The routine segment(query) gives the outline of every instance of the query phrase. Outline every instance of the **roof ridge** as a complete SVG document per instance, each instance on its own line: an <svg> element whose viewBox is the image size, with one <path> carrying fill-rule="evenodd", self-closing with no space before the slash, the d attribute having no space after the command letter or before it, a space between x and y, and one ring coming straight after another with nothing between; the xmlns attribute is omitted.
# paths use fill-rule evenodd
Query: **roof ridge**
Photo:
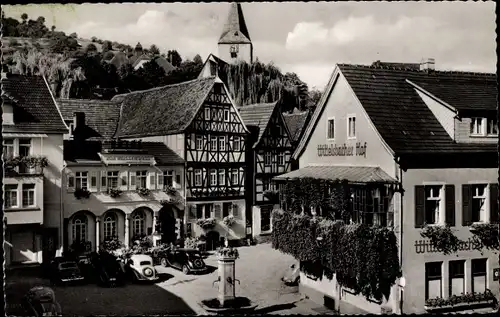
<svg viewBox="0 0 500 317"><path fill-rule="evenodd" d="M452 74L456 74L471 75L489 77L496 77L496 73L482 72L459 71L445 70L431 70L430 72L426 70L422 70L409 67L400 67L385 65L373 65L355 64L339 63L338 66L356 67L370 69L393 70L401 70L410 71L418 73L429 73Z"/></svg>
<svg viewBox="0 0 500 317"><path fill-rule="evenodd" d="M70 98L57 98L56 100L64 101L67 102L67 101L72 102L86 102L90 101L98 103L102 103L119 104L115 101L110 100L94 99L90 99L84 98L85 99Z"/></svg>

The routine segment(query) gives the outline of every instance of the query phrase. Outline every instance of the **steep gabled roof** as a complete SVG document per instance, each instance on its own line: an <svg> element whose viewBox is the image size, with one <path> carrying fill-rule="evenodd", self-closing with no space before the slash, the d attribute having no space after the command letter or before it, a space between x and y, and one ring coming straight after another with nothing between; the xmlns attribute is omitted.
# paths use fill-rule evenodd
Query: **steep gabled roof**
<svg viewBox="0 0 500 317"><path fill-rule="evenodd" d="M181 133L188 127L208 95L215 82L215 77L208 77L142 91L138 91L122 95L115 96L112 101L121 102L121 115L116 135L116 137L142 137L158 135L165 135Z"/></svg>
<svg viewBox="0 0 500 317"><path fill-rule="evenodd" d="M277 104L277 102L272 103L266 103L247 105L239 108L238 110L241 117L246 127L250 126L257 127L259 132L257 139L253 146L254 148L257 147L268 124L273 114Z"/></svg>
<svg viewBox="0 0 500 317"><path fill-rule="evenodd" d="M85 113L85 122L88 129L85 134L88 140L99 140L112 138L116 130L120 114L120 104L115 102L101 100L79 99L59 99L58 102L64 120L72 120L76 112L81 112Z"/></svg>
<svg viewBox="0 0 500 317"><path fill-rule="evenodd" d="M288 128L291 134L291 138L293 142L298 142L301 136L303 131L305 130L309 114L308 110L303 112L283 113L283 117Z"/></svg>
<svg viewBox="0 0 500 317"><path fill-rule="evenodd" d="M162 142L142 142L142 148L146 150L148 154L153 155L159 166L160 165L182 164L186 161L165 144Z"/></svg>
<svg viewBox="0 0 500 317"><path fill-rule="evenodd" d="M134 61L132 65L134 69L141 61L150 61L151 59L151 57L145 54L143 54L136 59Z"/></svg>
<svg viewBox="0 0 500 317"><path fill-rule="evenodd" d="M42 132L67 133L68 129L64 123L46 80L40 76L33 76L8 74L6 78L2 78L1 83L2 97L6 97L13 101L13 105L15 125L3 125L3 132Z"/></svg>
<svg viewBox="0 0 500 317"><path fill-rule="evenodd" d="M161 56L156 56L154 59L154 60L165 72L165 74L167 74L177 68L171 64L168 60Z"/></svg>
<svg viewBox="0 0 500 317"><path fill-rule="evenodd" d="M228 16L228 18L225 24L220 38L218 44L242 43L251 43L251 41L247 27L245 21L242 9L240 3L233 2L231 5Z"/></svg>
<svg viewBox="0 0 500 317"><path fill-rule="evenodd" d="M294 154L295 159L302 153L327 103L339 73L344 77L385 143L396 153L444 153L490 151L496 151L496 144L470 144L458 143L453 140L417 93L413 83L425 86L430 92L458 109L496 109L496 99L487 96L496 95L496 88L492 87L491 82L496 78L494 74L469 73L465 72L423 71L410 68L401 68L340 64L336 68L324 94L316 108L306 132ZM454 94L461 96L465 102L452 98ZM488 93L477 93L487 89Z"/></svg>
<svg viewBox="0 0 500 317"><path fill-rule="evenodd" d="M124 52L117 52L114 56L109 62L111 64L112 64L118 69L123 65L129 63L131 63L130 62L127 56Z"/></svg>

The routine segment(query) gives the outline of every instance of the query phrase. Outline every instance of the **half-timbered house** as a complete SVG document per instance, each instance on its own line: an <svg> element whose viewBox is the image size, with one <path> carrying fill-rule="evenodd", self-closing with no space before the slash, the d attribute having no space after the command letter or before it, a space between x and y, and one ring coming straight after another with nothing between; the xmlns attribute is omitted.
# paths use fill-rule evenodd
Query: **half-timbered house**
<svg viewBox="0 0 500 317"><path fill-rule="evenodd" d="M261 234L271 233L272 228L271 213L274 206L277 202L277 190L276 185L272 178L276 176L293 170L291 155L294 149L288 128L280 110L280 102L257 104L244 106L239 109L241 117L251 133L248 143L247 160L248 165L247 194L247 203L248 233L255 237Z"/></svg>
<svg viewBox="0 0 500 317"><path fill-rule="evenodd" d="M186 184L187 211L185 218L187 235L199 236L206 235L209 247L214 245L209 241L218 241L221 235L230 238L243 238L245 234L245 145L248 132L223 83L217 77L208 77L177 84L115 96L113 100L122 104L121 119L115 136L120 139L164 142L186 161L185 174L180 175Z"/></svg>

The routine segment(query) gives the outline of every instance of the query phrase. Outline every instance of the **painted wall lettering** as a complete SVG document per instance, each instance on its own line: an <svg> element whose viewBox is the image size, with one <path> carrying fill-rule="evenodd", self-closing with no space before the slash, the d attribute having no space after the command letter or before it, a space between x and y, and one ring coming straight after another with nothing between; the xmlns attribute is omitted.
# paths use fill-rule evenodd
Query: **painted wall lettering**
<svg viewBox="0 0 500 317"><path fill-rule="evenodd" d="M349 145L349 146L344 143L343 145L331 144L319 144L317 147L318 152L318 156L362 156L366 158L367 142L362 143L357 141L356 146Z"/></svg>
<svg viewBox="0 0 500 317"><path fill-rule="evenodd" d="M434 248L434 247L430 242L429 240L415 240L415 251L417 254L428 253L434 253L441 252ZM465 241L461 241L459 247L459 251L465 251L478 250L481 246L476 244L475 243L472 238L469 238L469 239Z"/></svg>

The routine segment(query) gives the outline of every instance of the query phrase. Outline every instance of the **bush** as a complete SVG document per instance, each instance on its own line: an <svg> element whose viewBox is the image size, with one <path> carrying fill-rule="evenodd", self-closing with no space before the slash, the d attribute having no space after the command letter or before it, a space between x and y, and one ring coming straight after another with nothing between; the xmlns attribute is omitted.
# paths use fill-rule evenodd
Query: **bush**
<svg viewBox="0 0 500 317"><path fill-rule="evenodd" d="M197 238L186 238L184 241L184 247L190 249L197 249L198 247L198 242L201 241Z"/></svg>
<svg viewBox="0 0 500 317"><path fill-rule="evenodd" d="M235 223L235 219L234 216L230 215L223 218L223 220L224 225L228 226L226 227L230 227Z"/></svg>
<svg viewBox="0 0 500 317"><path fill-rule="evenodd" d="M100 248L102 251L110 253L123 247L123 243L116 237L115 237L108 239L104 240L102 244L101 243Z"/></svg>
<svg viewBox="0 0 500 317"><path fill-rule="evenodd" d="M216 224L216 220L213 218L209 218L205 219L199 219L198 218L197 223L202 229L207 230L214 228Z"/></svg>

